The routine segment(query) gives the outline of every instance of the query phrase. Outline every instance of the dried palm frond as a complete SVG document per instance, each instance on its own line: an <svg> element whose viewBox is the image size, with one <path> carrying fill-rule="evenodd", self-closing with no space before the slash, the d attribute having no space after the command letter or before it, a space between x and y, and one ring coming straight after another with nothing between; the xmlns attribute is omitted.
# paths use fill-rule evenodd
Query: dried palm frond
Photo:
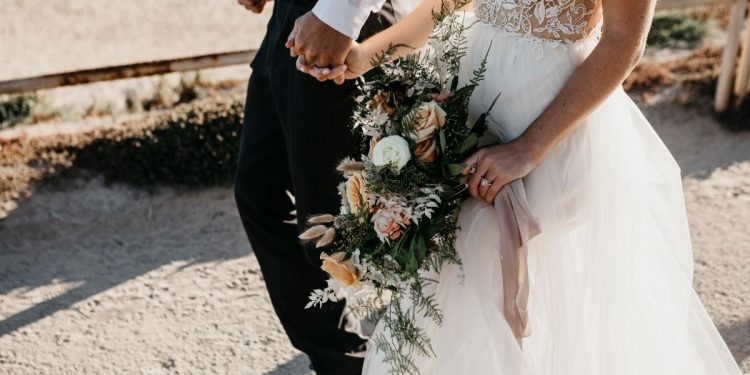
<svg viewBox="0 0 750 375"><path fill-rule="evenodd" d="M311 227L301 234L300 234L298 238L304 241L310 241L318 238L324 235L328 228L324 225L317 225L312 227Z"/></svg>
<svg viewBox="0 0 750 375"><path fill-rule="evenodd" d="M358 161L354 161L350 159L343 159L336 168L339 172L346 173L360 172L364 170L364 164Z"/></svg>
<svg viewBox="0 0 750 375"><path fill-rule="evenodd" d="M316 244L316 248L319 248L324 247L329 245L333 242L335 235L335 229L333 228L328 228L325 233Z"/></svg>
<svg viewBox="0 0 750 375"><path fill-rule="evenodd" d="M308 219L308 223L313 224L323 224L330 223L334 221L334 216L330 214L323 214L321 215L313 216Z"/></svg>

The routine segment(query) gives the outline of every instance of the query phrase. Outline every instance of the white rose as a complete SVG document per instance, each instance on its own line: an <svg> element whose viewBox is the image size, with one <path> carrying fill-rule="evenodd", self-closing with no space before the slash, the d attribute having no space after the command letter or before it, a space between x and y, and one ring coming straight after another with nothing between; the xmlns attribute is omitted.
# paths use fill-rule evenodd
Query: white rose
<svg viewBox="0 0 750 375"><path fill-rule="evenodd" d="M408 142L403 138L397 135L392 135L379 140L373 149L372 161L377 166L383 166L390 165L395 166L399 171L410 160L411 156Z"/></svg>

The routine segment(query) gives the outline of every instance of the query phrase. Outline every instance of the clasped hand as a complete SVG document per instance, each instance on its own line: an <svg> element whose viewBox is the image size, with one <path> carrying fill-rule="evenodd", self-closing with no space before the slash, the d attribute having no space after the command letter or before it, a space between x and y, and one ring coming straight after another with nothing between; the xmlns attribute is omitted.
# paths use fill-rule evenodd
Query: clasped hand
<svg viewBox="0 0 750 375"><path fill-rule="evenodd" d="M304 55L297 55L296 65L297 69L314 77L321 82L331 80L338 84L342 84L346 80L357 78L372 68L369 64L369 60L365 57L361 47L358 43L353 42L352 46L345 58L342 64L335 66L328 66L322 67L317 64L308 62Z"/></svg>
<svg viewBox="0 0 750 375"><path fill-rule="evenodd" d="M330 27L315 16L311 11L296 19L294 27L285 44L289 50L291 56L297 58L296 64L297 69L314 77L320 81L332 80L338 84L342 84L347 79L353 79L363 74L370 69L369 60L360 45L347 36Z"/></svg>

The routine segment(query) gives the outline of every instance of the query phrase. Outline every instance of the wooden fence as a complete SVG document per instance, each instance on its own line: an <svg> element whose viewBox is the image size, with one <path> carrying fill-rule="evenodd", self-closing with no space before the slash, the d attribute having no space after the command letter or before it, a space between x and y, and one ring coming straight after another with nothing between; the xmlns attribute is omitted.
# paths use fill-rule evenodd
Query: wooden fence
<svg viewBox="0 0 750 375"><path fill-rule="evenodd" d="M30 78L0 81L0 94L31 91L56 87L147 76L178 72L243 64L248 64L255 54L256 50L244 50L234 52L211 54L177 59L156 61L100 68L54 74Z"/></svg>
<svg viewBox="0 0 750 375"><path fill-rule="evenodd" d="M730 21L727 33L727 38L723 53L720 74L718 80L714 106L716 111L721 112L728 108L732 90L735 96L735 107L743 102L750 88L750 19L747 14L749 0L738 0L733 3L730 15ZM745 39L743 43L741 36L744 28Z"/></svg>
<svg viewBox="0 0 750 375"><path fill-rule="evenodd" d="M735 97L735 105L739 105L745 98L750 90L750 18L747 13L749 0L658 0L656 9L669 9L701 5L732 4L727 32L726 43L724 47L714 102L714 111L721 112L727 110L733 93ZM743 43L742 39L743 28L745 36Z"/></svg>
<svg viewBox="0 0 750 375"><path fill-rule="evenodd" d="M93 69L5 81L0 81L0 94L38 90L61 86L137 77L241 64L247 64L255 54L255 50L240 51L134 64ZM657 9L670 9L693 6L720 4L732 4L726 43L723 53L714 104L715 110L719 112L726 110L733 92L738 105L746 96L750 88L750 21L747 14L749 0L658 0ZM745 37L742 41L743 28Z"/></svg>

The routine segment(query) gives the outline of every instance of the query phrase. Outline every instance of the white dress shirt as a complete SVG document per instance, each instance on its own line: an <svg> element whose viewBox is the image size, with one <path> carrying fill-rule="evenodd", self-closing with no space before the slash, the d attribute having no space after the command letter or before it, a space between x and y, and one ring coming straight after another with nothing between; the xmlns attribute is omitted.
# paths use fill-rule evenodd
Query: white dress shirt
<svg viewBox="0 0 750 375"><path fill-rule="evenodd" d="M380 11L386 0L319 0L313 9L313 13L322 21L336 30L349 37L356 40L358 37L361 29L371 13ZM418 0L391 0L398 20L413 10L420 1Z"/></svg>

